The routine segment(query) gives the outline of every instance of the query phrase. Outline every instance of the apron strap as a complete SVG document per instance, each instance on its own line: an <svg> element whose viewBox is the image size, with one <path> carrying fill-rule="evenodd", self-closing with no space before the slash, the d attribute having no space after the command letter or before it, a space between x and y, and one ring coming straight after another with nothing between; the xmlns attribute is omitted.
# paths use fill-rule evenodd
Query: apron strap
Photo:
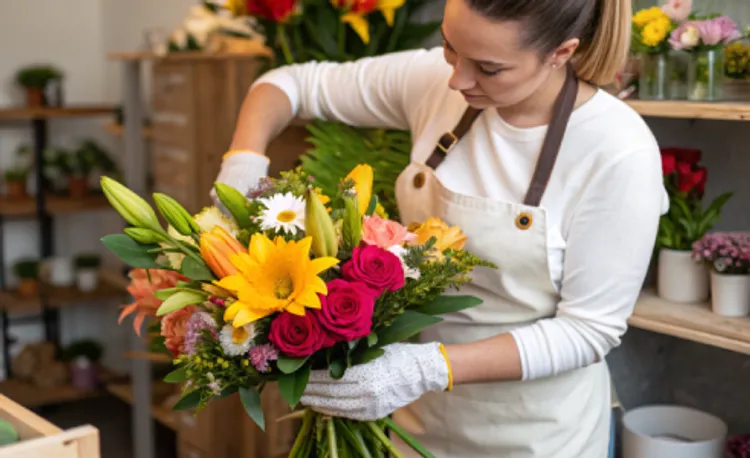
<svg viewBox="0 0 750 458"><path fill-rule="evenodd" d="M566 79L563 87L555 102L552 119L549 125L538 161L533 175L531 184L524 201L525 205L536 207L540 204L556 161L568 122L573 111L578 91L578 81L572 67L568 64Z"/></svg>
<svg viewBox="0 0 750 458"><path fill-rule="evenodd" d="M452 132L448 132L442 135L437 143L433 152L425 163L434 170L443 162L448 153L461 139L470 129L473 123L482 111L469 106Z"/></svg>

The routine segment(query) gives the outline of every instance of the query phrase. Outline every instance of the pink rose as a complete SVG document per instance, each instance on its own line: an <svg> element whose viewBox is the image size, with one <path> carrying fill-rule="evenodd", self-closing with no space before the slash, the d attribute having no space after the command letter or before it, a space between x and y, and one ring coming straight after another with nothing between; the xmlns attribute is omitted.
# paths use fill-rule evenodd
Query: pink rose
<svg viewBox="0 0 750 458"><path fill-rule="evenodd" d="M410 233L407 228L394 221L382 218L376 215L372 215L364 218L363 225L363 234L362 239L365 243L387 249L395 245L399 245L404 242L408 242L416 238L415 234Z"/></svg>
<svg viewBox="0 0 750 458"><path fill-rule="evenodd" d="M184 350L185 339L188 329L188 325L190 318L199 310L194 306L188 306L165 315L161 322L161 334L165 339L165 346L168 348L175 358L186 351Z"/></svg>
<svg viewBox="0 0 750 458"><path fill-rule="evenodd" d="M321 348L327 340L327 336L320 326L317 319L313 313L307 313L303 316L292 314L287 312L283 312L276 317L271 323L268 337L271 342L279 351L285 355L293 357L306 357L311 355Z"/></svg>
<svg viewBox="0 0 750 458"><path fill-rule="evenodd" d="M336 278L327 284L328 296L320 296L322 305L321 310L315 312L322 327L326 329L336 341L352 341L367 336L371 331L375 299L368 287L364 283L350 282Z"/></svg>
<svg viewBox="0 0 750 458"><path fill-rule="evenodd" d="M663 12L669 16L674 22L682 22L687 20L692 10L692 0L668 0L661 8Z"/></svg>
<svg viewBox="0 0 750 458"><path fill-rule="evenodd" d="M378 296L384 291L395 291L403 287L405 282L405 276L401 261L398 256L382 248L372 245L354 248L351 260L342 266L342 274L343 278L352 282L363 282Z"/></svg>

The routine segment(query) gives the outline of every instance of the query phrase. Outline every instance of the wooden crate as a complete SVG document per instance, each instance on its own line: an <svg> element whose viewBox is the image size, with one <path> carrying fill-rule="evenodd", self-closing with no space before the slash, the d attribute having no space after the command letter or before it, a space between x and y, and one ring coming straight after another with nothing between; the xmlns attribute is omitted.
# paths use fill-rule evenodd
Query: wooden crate
<svg viewBox="0 0 750 458"><path fill-rule="evenodd" d="M43 457L56 458L100 458L99 431L90 425L75 428L64 431L4 396L0 394L0 418L9 422L13 425L19 434L21 441L4 447L0 447L0 458L39 458Z"/></svg>

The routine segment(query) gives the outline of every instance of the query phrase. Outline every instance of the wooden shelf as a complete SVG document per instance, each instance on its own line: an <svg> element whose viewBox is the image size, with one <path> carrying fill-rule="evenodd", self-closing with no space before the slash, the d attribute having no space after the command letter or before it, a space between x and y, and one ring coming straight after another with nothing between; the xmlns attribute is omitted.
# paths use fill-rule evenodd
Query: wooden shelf
<svg viewBox="0 0 750 458"><path fill-rule="evenodd" d="M106 131L111 135L115 137L121 137L124 133L124 126L114 122L110 122L104 125ZM144 138L149 139L152 137L152 131L151 127L144 126L142 133Z"/></svg>
<svg viewBox="0 0 750 458"><path fill-rule="evenodd" d="M173 411L166 407L152 402L151 413L153 418L166 427L174 431L177 431L178 425L177 412ZM109 384L106 390L114 396L127 403L132 405L134 402L134 397L132 387L130 384Z"/></svg>
<svg viewBox="0 0 750 458"><path fill-rule="evenodd" d="M115 107L111 105L73 105L58 108L46 107L35 108L21 107L12 107L0 108L0 120L19 120L42 119L84 117L88 117L114 114Z"/></svg>
<svg viewBox="0 0 750 458"><path fill-rule="evenodd" d="M136 359L147 360L152 362L169 364L173 364L173 358L166 354L162 353L156 353L145 351L129 351L125 352L124 356L129 359Z"/></svg>
<svg viewBox="0 0 750 458"><path fill-rule="evenodd" d="M46 204L47 214L56 215L79 212L100 210L111 208L109 203L103 194L93 194L84 198L78 199L61 196L49 196L46 200ZM30 197L25 199L12 199L5 197L0 197L0 216L17 217L23 217L34 216L36 213L36 201L34 197Z"/></svg>
<svg viewBox="0 0 750 458"><path fill-rule="evenodd" d="M712 312L709 303L687 304L670 302L660 298L652 292L644 292L636 305L634 312L629 321L629 326L672 336L744 354L750 355L750 317L732 318L723 317Z"/></svg>
<svg viewBox="0 0 750 458"><path fill-rule="evenodd" d="M63 287L47 286L47 306L56 308L79 303L86 303L111 299L122 298L127 294L120 284L113 284L110 278L121 278L117 274L104 270L100 276L99 286L96 290L89 292L83 292L74 287ZM10 313L32 313L41 311L41 300L37 297L27 298L21 297L12 291L0 291L0 308Z"/></svg>
<svg viewBox="0 0 750 458"><path fill-rule="evenodd" d="M662 117L667 118L725 120L746 121L750 120L750 103L734 102L706 102L674 101L670 100L660 101L640 100L634 99L625 101L642 116Z"/></svg>
<svg viewBox="0 0 750 458"><path fill-rule="evenodd" d="M184 61L207 60L230 60L245 59L261 57L273 57L273 51L263 45L261 41L257 41L257 49L253 49L243 52L209 52L193 51L173 52L166 55L158 55L152 52L146 51L122 52L110 52L107 58L111 60L132 61L146 61L150 60L167 61Z"/></svg>
<svg viewBox="0 0 750 458"><path fill-rule="evenodd" d="M28 382L11 379L0 382L0 391L3 395L28 408L34 408L47 405L60 404L70 402L101 396L104 392L101 390L79 390L70 385L64 385L59 387L49 388L43 388ZM108 370L104 370L101 378L102 383L111 382L124 377L120 374L116 374Z"/></svg>

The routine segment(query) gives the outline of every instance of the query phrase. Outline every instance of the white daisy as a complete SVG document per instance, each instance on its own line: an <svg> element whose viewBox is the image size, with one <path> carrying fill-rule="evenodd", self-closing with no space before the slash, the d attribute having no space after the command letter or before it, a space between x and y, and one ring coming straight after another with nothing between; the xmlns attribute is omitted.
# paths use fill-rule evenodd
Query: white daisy
<svg viewBox="0 0 750 458"><path fill-rule="evenodd" d="M293 235L296 235L298 228L300 231L304 230L305 204L304 200L300 197L296 197L290 193L284 194L276 194L268 198L258 199L266 208L260 216L261 222L261 230L267 230L272 229L276 231L284 231Z"/></svg>
<svg viewBox="0 0 750 458"><path fill-rule="evenodd" d="M256 334L254 326L250 324L235 329L232 325L228 324L222 328L220 335L220 342L225 355L230 356L239 356L247 353L253 345L253 340Z"/></svg>

